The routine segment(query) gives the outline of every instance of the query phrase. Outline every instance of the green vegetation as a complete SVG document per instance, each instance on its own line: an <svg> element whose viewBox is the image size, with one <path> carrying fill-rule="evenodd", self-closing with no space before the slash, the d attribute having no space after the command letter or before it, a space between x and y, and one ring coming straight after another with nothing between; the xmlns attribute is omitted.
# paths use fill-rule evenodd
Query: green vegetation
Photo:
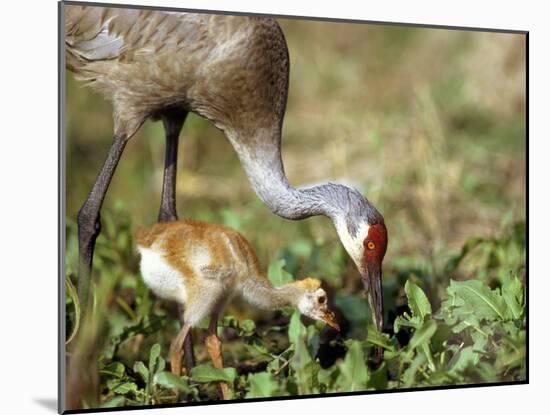
<svg viewBox="0 0 550 415"><path fill-rule="evenodd" d="M177 203L179 216L228 225L242 232L255 248L274 285L302 276L321 277L342 325L340 336L318 323L299 318L292 310L274 313L260 311L238 302L227 309L220 328L227 370L219 371L211 366L199 331L194 333L198 366L185 377L174 378L167 367L168 347L180 328L174 304L155 298L141 280L132 235L135 229L155 222L159 207L164 151L162 123L147 122L127 146L105 201L93 267L93 305L89 321L81 321L74 291L78 263L75 219L107 152L112 134L111 105L67 75L67 245L66 260L68 354L79 349L74 332L78 330L99 368L100 405L109 406L173 403L176 388L187 402L219 399L214 380L227 380L238 398L525 380L525 170L525 47L520 35L281 20L291 55L290 92L283 133L283 159L291 183L299 185L331 180L350 183L362 190L385 216L390 242L384 263L385 333L373 331L368 306L355 268L326 217L294 222L275 217L254 195L233 150L223 135L207 122L191 113L182 131L178 164ZM379 366L374 360L375 348L383 348L383 359Z"/></svg>
<svg viewBox="0 0 550 415"><path fill-rule="evenodd" d="M433 288L434 281L420 270L403 269L396 279L385 283L387 320L394 317L392 333L380 333L375 330L365 301L353 293L334 293L334 307L340 311L344 330L338 335L320 323L304 322L296 311L290 309L272 314L256 311L256 322L243 316L239 306L230 308L219 325L227 367L223 370L212 368L199 336L195 336L198 364L187 376L175 377L166 366L170 342L177 332L178 324L173 304L154 299L139 277L131 240L131 225L126 211L120 204L117 209L104 215L104 232L99 239L94 270L101 278L94 286L95 299L94 320L106 322L98 342L102 406L117 406L175 402L175 388L186 402L218 399L216 381L228 381L236 398L246 398L419 387L524 380L526 368L524 277L525 228L523 223L504 223L501 232L493 238L471 238L458 253L449 259L442 270L450 277L441 296ZM285 269L287 263L301 263L301 253L310 258L313 247L302 241L299 249L283 249L269 267L268 276L274 284L282 284L295 277ZM68 222L69 250L67 258L68 288L74 281L76 260L75 225ZM72 289L68 289L68 337L76 326L78 303ZM315 270L335 263L334 258L318 255L307 265ZM381 366L373 360L377 346L384 350ZM476 269L469 280L458 279L464 269ZM346 262L341 260L339 272L345 272Z"/></svg>

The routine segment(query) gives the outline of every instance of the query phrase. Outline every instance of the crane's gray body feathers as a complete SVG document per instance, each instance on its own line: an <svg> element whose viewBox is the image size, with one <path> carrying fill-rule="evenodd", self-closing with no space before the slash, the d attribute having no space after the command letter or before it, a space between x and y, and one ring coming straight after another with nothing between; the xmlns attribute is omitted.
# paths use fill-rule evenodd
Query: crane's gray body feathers
<svg viewBox="0 0 550 415"><path fill-rule="evenodd" d="M81 79L88 81L92 87L114 102L115 134L130 137L148 117L155 117L165 109L176 106L200 114L211 121L226 134L235 149L256 193L273 212L282 217L295 220L317 215L326 215L332 219L343 218L352 237L357 231L356 222L381 222L381 216L356 189L332 183L298 190L288 183L281 158L281 130L288 90L289 60L286 42L278 24L274 19L243 16L226 16L190 13L174 13L127 9L71 6L66 10L66 34L67 66Z"/></svg>

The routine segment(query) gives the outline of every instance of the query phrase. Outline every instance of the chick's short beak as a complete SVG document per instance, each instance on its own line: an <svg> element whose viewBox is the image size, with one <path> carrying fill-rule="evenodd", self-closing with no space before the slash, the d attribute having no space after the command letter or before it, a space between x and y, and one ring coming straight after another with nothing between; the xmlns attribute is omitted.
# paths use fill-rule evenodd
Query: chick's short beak
<svg viewBox="0 0 550 415"><path fill-rule="evenodd" d="M370 263L366 265L365 270L362 274L362 280L364 288L367 293L368 299L371 309L375 326L381 331L383 327L383 302L381 280L381 264Z"/></svg>
<svg viewBox="0 0 550 415"><path fill-rule="evenodd" d="M336 321L335 314L331 311L327 309L326 309L322 311L321 315L321 319L329 326L337 331L340 331L340 327L338 323Z"/></svg>

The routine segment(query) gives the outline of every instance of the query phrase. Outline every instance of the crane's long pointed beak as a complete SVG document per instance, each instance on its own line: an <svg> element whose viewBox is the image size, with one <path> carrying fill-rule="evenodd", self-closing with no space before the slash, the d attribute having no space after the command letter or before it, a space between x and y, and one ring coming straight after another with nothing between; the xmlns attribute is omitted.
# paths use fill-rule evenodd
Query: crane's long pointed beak
<svg viewBox="0 0 550 415"><path fill-rule="evenodd" d="M366 290L375 326L381 332L383 328L383 302L381 278L382 278L381 269L381 264L367 264L366 271L362 273L362 280L365 291Z"/></svg>

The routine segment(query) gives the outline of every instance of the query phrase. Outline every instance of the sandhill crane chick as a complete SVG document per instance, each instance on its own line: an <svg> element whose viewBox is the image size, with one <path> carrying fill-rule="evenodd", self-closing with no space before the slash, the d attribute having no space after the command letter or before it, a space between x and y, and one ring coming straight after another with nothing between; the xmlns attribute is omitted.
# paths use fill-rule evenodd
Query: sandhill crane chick
<svg viewBox="0 0 550 415"><path fill-rule="evenodd" d="M141 274L148 287L159 297L177 302L185 306L184 318L185 324L172 344L170 355L172 373L181 375L181 363L183 355L183 344L190 329L198 324L203 318L210 316L210 323L205 341L207 349L215 367L223 368L221 344L216 332L218 319L226 304L236 295L240 295L249 302L261 308L273 310L288 306L297 307L302 314L314 319L323 321L334 329L339 330L334 314L327 306L327 296L317 279L307 278L277 287L273 287L261 269L257 258L249 242L239 233L228 227L190 220L154 224L151 228L140 230L136 235L138 251L141 255ZM230 398L229 387L223 382L220 386L224 400Z"/></svg>

